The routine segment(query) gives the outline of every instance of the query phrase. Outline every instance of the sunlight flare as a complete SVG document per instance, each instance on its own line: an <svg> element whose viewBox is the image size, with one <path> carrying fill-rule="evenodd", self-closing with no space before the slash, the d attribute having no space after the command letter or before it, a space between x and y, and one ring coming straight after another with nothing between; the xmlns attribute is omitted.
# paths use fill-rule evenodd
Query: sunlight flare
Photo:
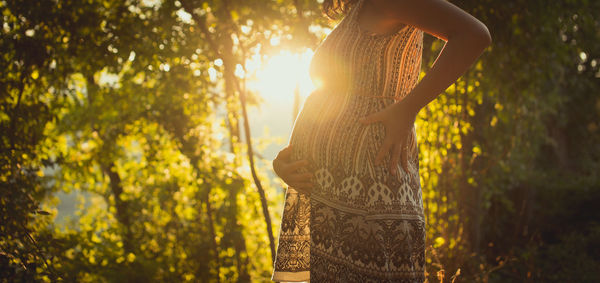
<svg viewBox="0 0 600 283"><path fill-rule="evenodd" d="M314 52L310 49L306 49L303 53L295 53L284 50L262 61L259 55L253 57L246 62L247 72L252 72L253 76L249 77L248 84L249 88L260 93L263 98L268 99L277 99L285 97L292 97L297 86L299 88L300 97L306 98L315 87L309 76L309 65Z"/></svg>

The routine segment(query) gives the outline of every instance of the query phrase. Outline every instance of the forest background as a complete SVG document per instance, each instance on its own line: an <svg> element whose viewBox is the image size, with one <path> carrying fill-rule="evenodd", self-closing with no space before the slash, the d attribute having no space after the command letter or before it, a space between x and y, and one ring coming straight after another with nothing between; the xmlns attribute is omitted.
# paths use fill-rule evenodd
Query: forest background
<svg viewBox="0 0 600 283"><path fill-rule="evenodd" d="M0 35L0 277L2 282L22 281L133 282L264 282L270 279L284 195L284 183L272 174L273 148L282 149L304 96L298 91L287 94L293 102L275 118L286 125L283 134L256 133L252 113L259 113L268 102L264 94L250 87L256 70L250 68L284 50L293 54L309 54L336 24L323 16L319 1L299 0L76 0L0 1L1 20ZM600 282L600 43L600 1L480 0L458 0L453 2L487 24L494 40L472 69L420 113L417 119L421 180L428 223L427 266L429 282ZM423 74L429 69L444 43L429 35L425 37ZM72 214L58 217L67 201L75 208Z"/></svg>

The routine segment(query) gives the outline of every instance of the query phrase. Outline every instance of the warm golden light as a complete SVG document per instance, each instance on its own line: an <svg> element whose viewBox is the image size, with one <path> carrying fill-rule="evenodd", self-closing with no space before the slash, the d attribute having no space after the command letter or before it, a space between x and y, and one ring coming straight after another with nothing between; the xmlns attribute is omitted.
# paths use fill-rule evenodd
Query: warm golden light
<svg viewBox="0 0 600 283"><path fill-rule="evenodd" d="M315 88L309 76L309 65L314 52L310 49L306 49L303 53L293 53L285 50L278 53L263 61L258 55L254 56L246 62L246 68L247 72L253 74L248 80L248 87L253 90L257 91L261 96L267 100L293 96L297 86L301 97L307 97L310 93Z"/></svg>

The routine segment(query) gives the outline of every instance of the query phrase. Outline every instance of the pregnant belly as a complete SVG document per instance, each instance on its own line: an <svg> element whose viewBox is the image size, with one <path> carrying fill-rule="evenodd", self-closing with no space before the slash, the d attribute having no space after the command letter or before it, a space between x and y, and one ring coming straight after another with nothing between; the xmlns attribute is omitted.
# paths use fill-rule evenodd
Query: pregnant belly
<svg viewBox="0 0 600 283"><path fill-rule="evenodd" d="M320 143L328 138L328 136L322 129L326 122L324 113L325 105L324 97L319 97L313 94L308 97L295 121L289 143L292 145L292 152L291 157L292 161L295 161L303 159L309 159L313 165L314 163L314 157L320 154L316 151L319 147Z"/></svg>
<svg viewBox="0 0 600 283"><path fill-rule="evenodd" d="M385 105L378 103L370 103L363 98L343 100L330 97L310 95L295 122L290 141L292 145L292 154L291 158L293 161L307 159L310 164L309 169L315 170L319 168L341 168L346 173L361 171L365 172L369 162L373 160L373 153L383 140L385 129L381 123L376 123L365 125L358 122L359 118L383 109Z"/></svg>
<svg viewBox="0 0 600 283"><path fill-rule="evenodd" d="M342 103L326 97L308 99L295 122L290 141L292 145L292 161L303 159L309 160L309 166L300 168L299 173L313 172L316 184L311 193L311 198L352 212L377 217L389 213L388 209L382 212L380 197L404 192L396 196L396 204L388 203L384 208L390 208L396 213L402 213L407 204L416 205L408 202L407 197L412 194L417 200L421 198L418 171L418 164L416 159L409 160L410 172L392 176L389 171L390 153L386 154L381 165L374 165L373 161L385 138L385 128L382 123L361 124L358 119L387 107L384 103L363 98L349 99ZM398 172L404 172L397 164Z"/></svg>

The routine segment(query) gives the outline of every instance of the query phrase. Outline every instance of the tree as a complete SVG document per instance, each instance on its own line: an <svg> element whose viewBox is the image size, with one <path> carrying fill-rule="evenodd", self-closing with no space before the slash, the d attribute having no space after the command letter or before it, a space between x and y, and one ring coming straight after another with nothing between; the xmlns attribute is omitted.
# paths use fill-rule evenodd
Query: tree
<svg viewBox="0 0 600 283"><path fill-rule="evenodd" d="M2 16L0 75L0 185L0 277L5 281L170 281L231 282L264 281L270 278L278 215L284 197L270 180L249 128L248 109L262 104L262 96L246 87L248 58L263 58L278 49L296 50L317 45L322 39L314 27L333 27L321 13L318 1L209 0L161 1L142 0L38 1L0 1ZM598 83L600 61L598 2L570 0L551 4L541 1L457 1L457 5L481 19L490 29L494 42L470 71L420 113L417 121L421 180L428 221L428 280L447 280L440 270L455 273L465 281L598 281L598 237L600 233L596 203L600 200L598 179L600 147ZM57 221L57 205L60 195L75 194L82 198L75 215L64 222ZM441 41L426 36L423 68L424 73L441 48Z"/></svg>

